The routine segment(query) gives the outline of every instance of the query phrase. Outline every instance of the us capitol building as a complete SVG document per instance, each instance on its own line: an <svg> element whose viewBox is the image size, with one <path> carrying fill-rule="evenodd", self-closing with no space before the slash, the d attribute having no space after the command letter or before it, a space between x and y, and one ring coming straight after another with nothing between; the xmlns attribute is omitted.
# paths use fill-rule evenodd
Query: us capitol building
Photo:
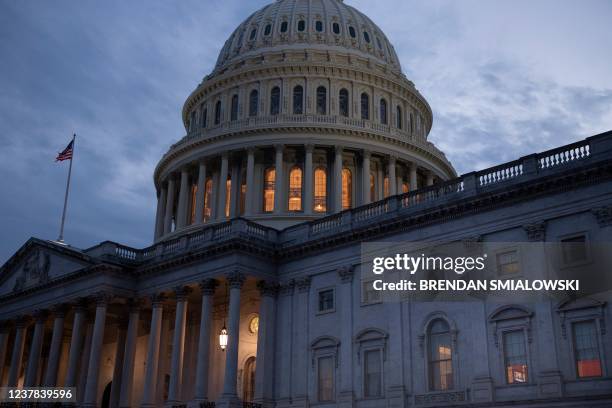
<svg viewBox="0 0 612 408"><path fill-rule="evenodd" d="M181 112L187 134L170 147L153 171L158 200L153 245L140 250L109 241L84 250L32 237L0 269L0 386L76 386L78 406L90 407L398 407L612 407L612 314L608 294L524 303L413 301L385 302L363 277L362 242L451 241L469 245L491 242L570 242L580 246L567 257L568 266L589 260L590 245L612 240L612 132L604 133L573 144L530 155L491 168L458 176L443 152L427 139L433 121L431 106L404 74L390 40L368 17L340 0L278 0L253 13L233 32L221 50L215 68L188 97ZM529 252L510 245L494 254L497 275L511 277L528 275Z"/></svg>

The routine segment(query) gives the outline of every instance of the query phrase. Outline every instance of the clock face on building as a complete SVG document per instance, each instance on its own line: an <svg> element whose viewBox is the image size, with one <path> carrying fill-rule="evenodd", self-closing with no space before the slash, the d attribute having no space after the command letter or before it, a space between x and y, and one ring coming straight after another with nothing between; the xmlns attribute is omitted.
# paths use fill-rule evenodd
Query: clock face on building
<svg viewBox="0 0 612 408"><path fill-rule="evenodd" d="M259 317L257 316L255 316L250 320L249 325L249 329L250 333L255 334L258 332L259 322Z"/></svg>

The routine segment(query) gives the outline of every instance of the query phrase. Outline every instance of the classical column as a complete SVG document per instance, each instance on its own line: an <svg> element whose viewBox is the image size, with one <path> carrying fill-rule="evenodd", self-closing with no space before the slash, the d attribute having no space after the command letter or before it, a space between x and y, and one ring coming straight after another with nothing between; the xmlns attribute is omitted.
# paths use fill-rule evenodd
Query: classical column
<svg viewBox="0 0 612 408"><path fill-rule="evenodd" d="M189 173L187 168L183 168L181 171L180 184L179 194L179 198L176 221L176 225L177 229L185 227L188 223L188 202L190 193L189 178Z"/></svg>
<svg viewBox="0 0 612 408"><path fill-rule="evenodd" d="M8 344L8 340L10 332L10 326L5 322L0 322L0 386L3 386L2 380L3 378L5 365L6 361Z"/></svg>
<svg viewBox="0 0 612 408"><path fill-rule="evenodd" d="M140 302L136 301L129 304L129 316L123 361L119 407L124 408L128 408L131 406L134 371L134 364L139 323L140 311Z"/></svg>
<svg viewBox="0 0 612 408"><path fill-rule="evenodd" d="M305 145L305 163L304 172L305 176L304 180L303 209L305 214L308 215L312 214L313 210L313 192L314 186L313 179L314 175L313 170L313 157L314 145Z"/></svg>
<svg viewBox="0 0 612 408"><path fill-rule="evenodd" d="M83 339L83 328L87 310L85 301L81 301L76 304L75 309L69 354L69 359L67 372L64 384L65 387L72 387L76 386L77 373L78 371L81 354L81 350Z"/></svg>
<svg viewBox="0 0 612 408"><path fill-rule="evenodd" d="M204 206L205 193L206 183L206 177L207 167L205 162L201 162L199 165L198 179L197 186L196 198L195 223L199 224L203 222Z"/></svg>
<svg viewBox="0 0 612 408"><path fill-rule="evenodd" d="M165 208L164 227L164 235L172 232L172 220L174 208L175 190L175 182L174 178L171 174L168 180L167 195L167 199Z"/></svg>
<svg viewBox="0 0 612 408"><path fill-rule="evenodd" d="M91 352L92 341L94 325L90 316L88 314L87 319L87 323L84 340L84 344L81 355L80 360L79 370L77 374L78 381L76 385L77 391L77 402L82 403L84 399L86 389L88 374L89 360Z"/></svg>
<svg viewBox="0 0 612 408"><path fill-rule="evenodd" d="M172 356L170 376L170 381L168 395L167 404L174 405L181 403L181 390L183 366L185 341L186 320L187 308L187 298L190 291L188 287L180 287L175 289L176 303L175 322L172 347Z"/></svg>
<svg viewBox="0 0 612 408"><path fill-rule="evenodd" d="M96 308L90 355L89 360L89 365L87 373L87 381L85 391L85 396L83 404L84 407L96 407L98 404L98 382L100 371L100 362L104 336L107 308L110 297L108 294L103 293L96 296Z"/></svg>
<svg viewBox="0 0 612 408"><path fill-rule="evenodd" d="M161 189L160 194L158 198L158 202L156 214L155 235L154 239L157 239L164 234L164 220L165 212L167 197L167 186L162 186Z"/></svg>
<svg viewBox="0 0 612 408"><path fill-rule="evenodd" d="M255 391L254 402L262 404L267 407L274 407L274 365L276 312L276 298L278 290L278 286L264 281L259 281L258 286L261 297L260 306L258 336L257 341L257 367L255 377Z"/></svg>
<svg viewBox="0 0 612 408"><path fill-rule="evenodd" d="M362 166L362 204L365 205L371 203L371 187L370 183L371 163L371 153L366 150L363 151Z"/></svg>
<svg viewBox="0 0 612 408"><path fill-rule="evenodd" d="M163 313L163 302L166 298L162 295L156 294L151 297L152 307L152 313L150 331L147 352L143 394L141 406L146 407L154 407L156 403L156 390L159 352L161 332L161 328Z"/></svg>
<svg viewBox="0 0 612 408"><path fill-rule="evenodd" d="M434 183L434 176L432 172L430 171L428 171L426 175L426 185L428 186L432 186Z"/></svg>
<svg viewBox="0 0 612 408"><path fill-rule="evenodd" d="M239 345L240 301L241 289L244 282L245 278L242 274L236 272L227 276L228 283L230 290L228 328L228 343L226 351L226 362L222 398L227 401L232 401L237 399L236 385L237 381L238 345Z"/></svg>
<svg viewBox="0 0 612 408"><path fill-rule="evenodd" d="M165 375L170 369L169 365L171 361L168 358L168 352L171 341L170 336L171 316L172 308L168 307L164 311L162 319L159 351L157 376L157 380L155 388L155 400L157 406L163 406L166 398L165 391Z"/></svg>
<svg viewBox="0 0 612 408"><path fill-rule="evenodd" d="M275 185L274 208L274 213L278 214L284 212L285 205L284 194L284 186L285 182L284 177L284 161L283 157L284 145L275 145Z"/></svg>
<svg viewBox="0 0 612 408"><path fill-rule="evenodd" d="M397 194L397 190L396 169L396 158L392 156L390 156L388 160L388 174L389 192L389 196L393 196Z"/></svg>
<svg viewBox="0 0 612 408"><path fill-rule="evenodd" d="M57 377L62 344L64 332L64 325L66 310L66 305L60 305L53 308L54 319L53 330L50 348L49 349L49 357L43 383L47 387L55 387L57 382Z"/></svg>
<svg viewBox="0 0 612 408"><path fill-rule="evenodd" d="M334 211L338 212L342 211L342 170L343 162L342 164L343 147L339 146L335 146L334 171L333 181L334 191Z"/></svg>
<svg viewBox="0 0 612 408"><path fill-rule="evenodd" d="M125 353L126 337L126 333L128 326L128 321L124 317L119 320L117 326L116 347L111 387L109 407L118 407L120 397L121 385L123 382L123 365Z"/></svg>
<svg viewBox="0 0 612 408"><path fill-rule="evenodd" d="M37 382L39 363L41 359L42 346L44 335L44 327L49 313L45 310L36 310L34 314L35 323L33 335L28 358L27 367L24 382L24 387L33 387L38 385Z"/></svg>
<svg viewBox="0 0 612 408"><path fill-rule="evenodd" d="M240 179L241 177L240 164L238 160L234 160L231 167L231 180L230 209L230 218L234 218L239 216L240 212L240 205L241 185L242 181Z"/></svg>
<svg viewBox="0 0 612 408"><path fill-rule="evenodd" d="M218 220L223 220L227 219L225 210L226 206L227 196L227 190L226 186L228 173L228 152L223 152L221 162L221 167L218 184L218 195L216 215Z"/></svg>
<svg viewBox="0 0 612 408"><path fill-rule="evenodd" d="M250 147L247 151L247 158L246 181L246 189L245 216L249 216L253 215L254 210L255 192L255 173L254 169L255 165L255 148Z"/></svg>
<svg viewBox="0 0 612 408"><path fill-rule="evenodd" d="M195 399L197 402L208 401L208 384L209 354L211 332L212 312L213 304L212 302L215 290L218 284L216 280L212 279L208 279L203 281L200 285L202 293L202 304L200 326L197 356Z"/></svg>
<svg viewBox="0 0 612 408"><path fill-rule="evenodd" d="M22 363L23 354L25 343L25 337L27 326L29 322L29 318L25 317L19 317L16 322L15 327L15 335L8 380L7 387L16 387L18 383L18 380Z"/></svg>
<svg viewBox="0 0 612 408"><path fill-rule="evenodd" d="M417 165L413 163L410 166L410 191L413 191L418 189L417 180Z"/></svg>

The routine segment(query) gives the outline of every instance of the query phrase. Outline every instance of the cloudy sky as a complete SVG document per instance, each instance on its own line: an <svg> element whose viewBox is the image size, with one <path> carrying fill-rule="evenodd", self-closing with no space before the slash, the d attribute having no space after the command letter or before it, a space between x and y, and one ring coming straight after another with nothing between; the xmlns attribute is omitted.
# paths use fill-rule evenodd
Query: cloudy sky
<svg viewBox="0 0 612 408"><path fill-rule="evenodd" d="M66 238L71 245L84 248L108 239L139 247L151 243L156 202L151 176L156 162L172 143L184 135L179 113L185 98L211 69L226 37L248 14L272 0L204 0L92 1L0 0L0 265L31 236L57 239L68 163L54 164L54 156L65 147L73 131L78 134ZM497 1L445 0L345 0L368 15L386 32L399 54L405 72L427 98L434 110L434 126L429 138L446 152L460 174L475 170L612 129L612 28L612 2L605 0Z"/></svg>

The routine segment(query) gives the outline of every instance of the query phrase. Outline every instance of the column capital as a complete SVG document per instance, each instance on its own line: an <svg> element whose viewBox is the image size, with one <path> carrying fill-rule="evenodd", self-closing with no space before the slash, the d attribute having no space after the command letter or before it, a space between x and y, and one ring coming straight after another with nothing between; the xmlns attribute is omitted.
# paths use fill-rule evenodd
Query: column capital
<svg viewBox="0 0 612 408"><path fill-rule="evenodd" d="M370 150L364 150L366 149L362 150L362 154L363 158L367 159L371 159L371 156L372 154Z"/></svg>
<svg viewBox="0 0 612 408"><path fill-rule="evenodd" d="M312 144L307 144L304 146L305 152L309 153L313 153L315 146Z"/></svg>
<svg viewBox="0 0 612 408"><path fill-rule="evenodd" d="M32 315L35 320L36 323L44 323L47 319L49 315L49 311L45 309L38 309L33 311Z"/></svg>
<svg viewBox="0 0 612 408"><path fill-rule="evenodd" d="M139 312L143 305L143 300L141 299L136 298L134 299L129 299L127 303L128 312L131 313Z"/></svg>
<svg viewBox="0 0 612 408"><path fill-rule="evenodd" d="M164 302L167 300L167 296L163 293L155 293L149 295L149 298L151 302L152 306L152 308L160 308L162 307Z"/></svg>
<svg viewBox="0 0 612 408"><path fill-rule="evenodd" d="M230 288L236 288L240 289L243 285L245 280L245 276L241 273L237 271L233 271L235 272L228 273L226 276L227 281Z"/></svg>
<svg viewBox="0 0 612 408"><path fill-rule="evenodd" d="M25 315L20 315L15 318L15 327L19 329L21 328L25 328L31 321L31 319L29 316Z"/></svg>
<svg viewBox="0 0 612 408"><path fill-rule="evenodd" d="M54 305L51 309L52 312L55 318L64 318L68 310L68 305L64 304L57 304L59 305Z"/></svg>
<svg viewBox="0 0 612 408"><path fill-rule="evenodd" d="M612 226L612 205L607 205L609 206L598 207L591 210L592 213L595 217L599 226L602 227Z"/></svg>
<svg viewBox="0 0 612 408"><path fill-rule="evenodd" d="M389 164L393 165L396 164L397 158L398 157L394 155L390 155L389 154L388 159Z"/></svg>
<svg viewBox="0 0 612 408"><path fill-rule="evenodd" d="M311 279L310 275L305 277L299 278L295 280L295 283L300 293L306 292L309 290L311 283Z"/></svg>
<svg viewBox="0 0 612 408"><path fill-rule="evenodd" d="M257 149L256 147L252 146L248 147L247 148L247 154L251 155L255 154L255 153Z"/></svg>
<svg viewBox="0 0 612 408"><path fill-rule="evenodd" d="M343 266L337 269L337 272L340 278L342 283L348 283L352 282L354 274L354 268L351 264L350 266Z"/></svg>
<svg viewBox="0 0 612 408"><path fill-rule="evenodd" d="M285 145L283 144L275 144L274 146L275 150L278 154L278 152L283 152L285 147Z"/></svg>
<svg viewBox="0 0 612 408"><path fill-rule="evenodd" d="M93 299L96 303L96 307L98 307L107 306L113 298L113 295L109 293L104 291L100 291L93 295Z"/></svg>
<svg viewBox="0 0 612 408"><path fill-rule="evenodd" d="M257 282L257 287L262 297L276 297L278 293L279 289L279 285L275 283L266 281L265 280L261 280Z"/></svg>
<svg viewBox="0 0 612 408"><path fill-rule="evenodd" d="M76 313L85 313L88 309L88 308L90 301L88 298L82 297L77 299L72 303L72 305L75 312Z"/></svg>
<svg viewBox="0 0 612 408"><path fill-rule="evenodd" d="M205 279L201 281L199 285L202 293L202 295L206 295L210 296L214 295L214 294L219 283L216 279L208 278L210 279Z"/></svg>
<svg viewBox="0 0 612 408"><path fill-rule="evenodd" d="M10 322L8 321L0 321L0 334L5 334L10 332Z"/></svg>
<svg viewBox="0 0 612 408"><path fill-rule="evenodd" d="M335 153L338 154L342 154L344 150L344 147L341 145L335 145L334 148Z"/></svg>
<svg viewBox="0 0 612 408"><path fill-rule="evenodd" d="M229 158L229 152L227 151L223 151L221 154L221 158L224 160L228 160Z"/></svg>
<svg viewBox="0 0 612 408"><path fill-rule="evenodd" d="M181 302L187 300L188 295L190 294L192 290L190 287L186 286L179 286L175 288L174 287L174 291L175 297L177 302Z"/></svg>

